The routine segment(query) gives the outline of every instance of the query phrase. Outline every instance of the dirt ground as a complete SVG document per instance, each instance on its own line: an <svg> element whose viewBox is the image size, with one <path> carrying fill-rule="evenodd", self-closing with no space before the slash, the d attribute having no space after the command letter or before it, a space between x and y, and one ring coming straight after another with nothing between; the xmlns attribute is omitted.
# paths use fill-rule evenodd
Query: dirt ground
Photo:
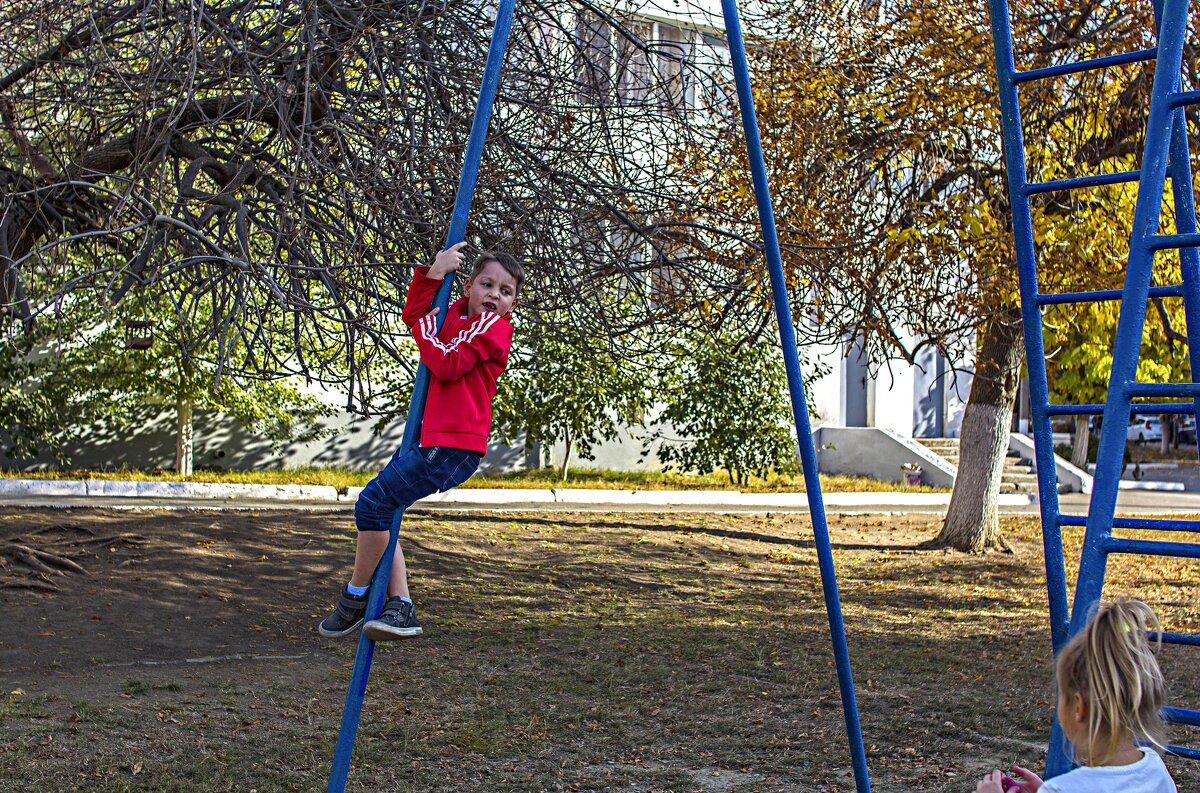
<svg viewBox="0 0 1200 793"><path fill-rule="evenodd" d="M348 788L357 791L730 791L854 790L810 525L806 516L659 514L429 512L408 516L404 541L425 636L377 648ZM322 640L315 629L347 572L353 541L348 513L0 510L0 542L52 549L81 569L38 578L53 589L0 588L4 630L0 650L0 789L16 791L324 791L356 642ZM979 775L997 766L1042 764L1053 696L1038 532L1031 518L1008 519L1005 530L1017 553L975 557L915 548L937 531L935 516L831 516L830 522L873 790L971 791ZM1153 603L1169 630L1200 632L1199 562L1121 557L1110 563L1110 592L1130 591ZM1200 705L1200 650L1168 647L1162 653L1175 705ZM1200 790L1200 763L1167 759L1181 790ZM1179 742L1195 746L1200 735L1175 731ZM2 581L18 583L15 565Z"/></svg>

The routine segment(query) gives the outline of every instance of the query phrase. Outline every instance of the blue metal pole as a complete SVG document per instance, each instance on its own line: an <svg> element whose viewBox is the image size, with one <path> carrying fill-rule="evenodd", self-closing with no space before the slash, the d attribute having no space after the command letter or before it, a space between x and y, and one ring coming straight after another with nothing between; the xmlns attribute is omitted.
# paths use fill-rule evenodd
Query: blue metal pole
<svg viewBox="0 0 1200 793"><path fill-rule="evenodd" d="M1167 0L1161 28L1159 51L1146 131L1141 180L1134 215L1121 311L1114 344L1113 363L1097 459L1097 469L1081 560L1081 573L1073 602L1071 632L1075 632L1087 618L1090 607L1100 599L1106 561L1101 547L1103 536L1109 533L1115 511L1130 400L1130 385L1135 379L1144 325L1153 258L1148 242L1157 229L1162 205L1172 121L1169 99L1180 73L1186 18L1187 0Z"/></svg>
<svg viewBox="0 0 1200 793"><path fill-rule="evenodd" d="M1102 595L1107 559L1107 538L1111 535L1126 437L1126 428L1145 320L1154 255L1150 242L1159 225L1173 119L1170 99L1180 75L1187 16L1187 0L1167 0L1162 16L1157 61L1146 130L1140 180L1131 233L1121 309L1113 351L1113 361L1098 452L1093 492L1090 504L1073 603L1069 635L1073 635L1085 624L1091 609ZM1051 777L1068 771L1072 765L1062 741L1051 743L1046 776Z"/></svg>
<svg viewBox="0 0 1200 793"><path fill-rule="evenodd" d="M767 177L744 43L736 0L722 0L722 5L748 153L782 347L820 570L856 784L858 793L869 793L870 785L835 570L818 472L816 455L806 403L796 340Z"/></svg>
<svg viewBox="0 0 1200 793"><path fill-rule="evenodd" d="M448 248L464 239L467 221L476 186L489 124L499 85L502 67L517 0L500 0L463 165L444 248ZM374 650L374 642L361 633L327 787L327 793L344 792ZM390 530L388 545L372 577L366 612L367 619L373 619L381 613L391 571L391 561L395 552L402 513L397 512ZM422 363L418 368L400 449L407 451L417 444L431 375ZM445 320L454 279L453 275L445 278L435 297L434 305L441 310L436 320L439 330Z"/></svg>
<svg viewBox="0 0 1200 793"><path fill-rule="evenodd" d="M1187 135L1186 110L1179 108L1173 111L1169 171L1171 175L1175 209L1176 231L1181 234L1194 234L1197 230L1196 212L1192 188L1193 179ZM1183 301L1186 321L1190 376L1193 382L1200 380L1200 252L1195 248L1189 247L1180 249L1180 263ZM1193 400L1192 418L1200 417L1200 397Z"/></svg>
<svg viewBox="0 0 1200 793"><path fill-rule="evenodd" d="M1010 14L1006 0L992 0L989 5L1002 118L1002 136L1010 203L1013 217L1013 234L1021 298L1021 306L1034 439L1052 645L1056 653L1066 640L1068 616L1065 569L1061 537L1056 464L1048 407L1049 397L1041 314L1038 299L1039 287L1030 206L1027 190L1027 171L1014 58Z"/></svg>

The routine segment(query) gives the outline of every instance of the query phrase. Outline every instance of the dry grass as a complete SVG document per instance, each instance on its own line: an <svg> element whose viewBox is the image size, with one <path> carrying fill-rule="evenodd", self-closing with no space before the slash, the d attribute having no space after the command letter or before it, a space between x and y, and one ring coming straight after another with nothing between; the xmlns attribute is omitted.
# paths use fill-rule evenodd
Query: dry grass
<svg viewBox="0 0 1200 793"><path fill-rule="evenodd" d="M415 591L428 632L422 638L378 648L348 789L358 791L609 791L613 793L847 791L853 788L810 527L804 516L562 513L433 513L409 516L404 532ZM91 573L59 595L0 594L9 621L0 655L0 679L12 692L0 711L0 776L9 790L308 791L324 789L354 644L318 640L313 626L344 575L350 553L348 515L310 514L49 512L0 512L0 534L85 524L104 534L116 526L148 539L136 548L114 545L83 561ZM970 791L977 776L998 765L1041 763L1051 709L1050 662L1036 523L1021 517L1006 521L1017 555L974 556L915 549L937 530L934 516L832 516L830 521L874 791ZM1113 591L1131 589L1155 604L1170 629L1200 630L1196 561L1129 558L1112 563ZM1166 649L1164 663L1180 704L1200 704L1200 653ZM1200 788L1197 766L1170 760L1181 791Z"/></svg>
<svg viewBox="0 0 1200 793"><path fill-rule="evenodd" d="M702 476L665 472L629 472L583 468L571 470L565 483L554 469L547 468L500 475L476 475L464 486L476 488L577 488L662 490L727 489L748 492L805 492L803 477L773 474L765 479L755 479L748 485L737 489L722 472ZM185 477L163 470L118 469L113 470L73 469L34 471L0 471L2 477L59 480L180 481L222 483L324 485L340 489L365 486L376 473L340 468L309 468L256 471L200 471ZM823 492L950 492L947 488L913 486L861 477L837 475L820 475Z"/></svg>
<svg viewBox="0 0 1200 793"><path fill-rule="evenodd" d="M593 469L576 469L571 471L567 483L561 480L554 469L540 469L497 476L478 476L471 479L468 485L472 487L549 488L573 487L613 489L669 490L722 489L740 490L744 492L804 492L806 487L802 476L773 474L765 478L755 478L740 488L730 483L725 473L693 475L670 472L629 472ZM906 485L896 482L884 482L866 477L821 474L820 479L823 492L949 492L948 488Z"/></svg>

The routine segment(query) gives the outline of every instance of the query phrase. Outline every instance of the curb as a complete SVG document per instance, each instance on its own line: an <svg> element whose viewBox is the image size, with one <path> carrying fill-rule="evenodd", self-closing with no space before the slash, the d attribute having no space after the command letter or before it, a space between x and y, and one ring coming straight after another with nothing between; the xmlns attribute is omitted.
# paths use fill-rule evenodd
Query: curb
<svg viewBox="0 0 1200 793"><path fill-rule="evenodd" d="M226 499L247 498L281 500L338 500L338 491L331 486L297 485L273 485L105 480L50 480L0 479L0 496L88 497L171 498L193 498Z"/></svg>
<svg viewBox="0 0 1200 793"><path fill-rule="evenodd" d="M1118 490L1166 491L1183 492L1186 488L1182 482L1159 481L1153 480L1128 480L1122 479L1118 481Z"/></svg>
<svg viewBox="0 0 1200 793"><path fill-rule="evenodd" d="M575 488L549 489L459 488L434 494L416 503L424 505L446 504L490 506L517 504L600 504L644 506L715 506L781 508L808 507L806 493L750 493L716 490L620 490ZM351 488L342 496L333 486L200 483L100 480L71 481L67 480L0 479L0 497L84 497L216 499L221 500L254 499L354 503L363 488ZM823 494L823 503L828 507L898 506L945 506L949 504L951 493L874 492L832 492ZM1024 494L1000 494L998 506L1025 506L1036 502L1036 497Z"/></svg>

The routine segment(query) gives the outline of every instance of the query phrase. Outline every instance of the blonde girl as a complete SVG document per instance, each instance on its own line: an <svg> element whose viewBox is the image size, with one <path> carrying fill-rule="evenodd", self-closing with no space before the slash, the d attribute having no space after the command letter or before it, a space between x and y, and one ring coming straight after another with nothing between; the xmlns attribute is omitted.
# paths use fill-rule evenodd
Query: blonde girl
<svg viewBox="0 0 1200 793"><path fill-rule="evenodd" d="M1165 683L1147 634L1159 626L1153 611L1143 602L1122 598L1099 605L1090 622L1067 643L1057 658L1058 720L1080 766L1067 773L1045 781L1027 769L1014 767L1015 781L996 770L978 783L975 793L1002 793L1009 791L1052 793L1177 793L1177 788L1156 749L1164 747L1164 725L1159 713L1165 699Z"/></svg>

